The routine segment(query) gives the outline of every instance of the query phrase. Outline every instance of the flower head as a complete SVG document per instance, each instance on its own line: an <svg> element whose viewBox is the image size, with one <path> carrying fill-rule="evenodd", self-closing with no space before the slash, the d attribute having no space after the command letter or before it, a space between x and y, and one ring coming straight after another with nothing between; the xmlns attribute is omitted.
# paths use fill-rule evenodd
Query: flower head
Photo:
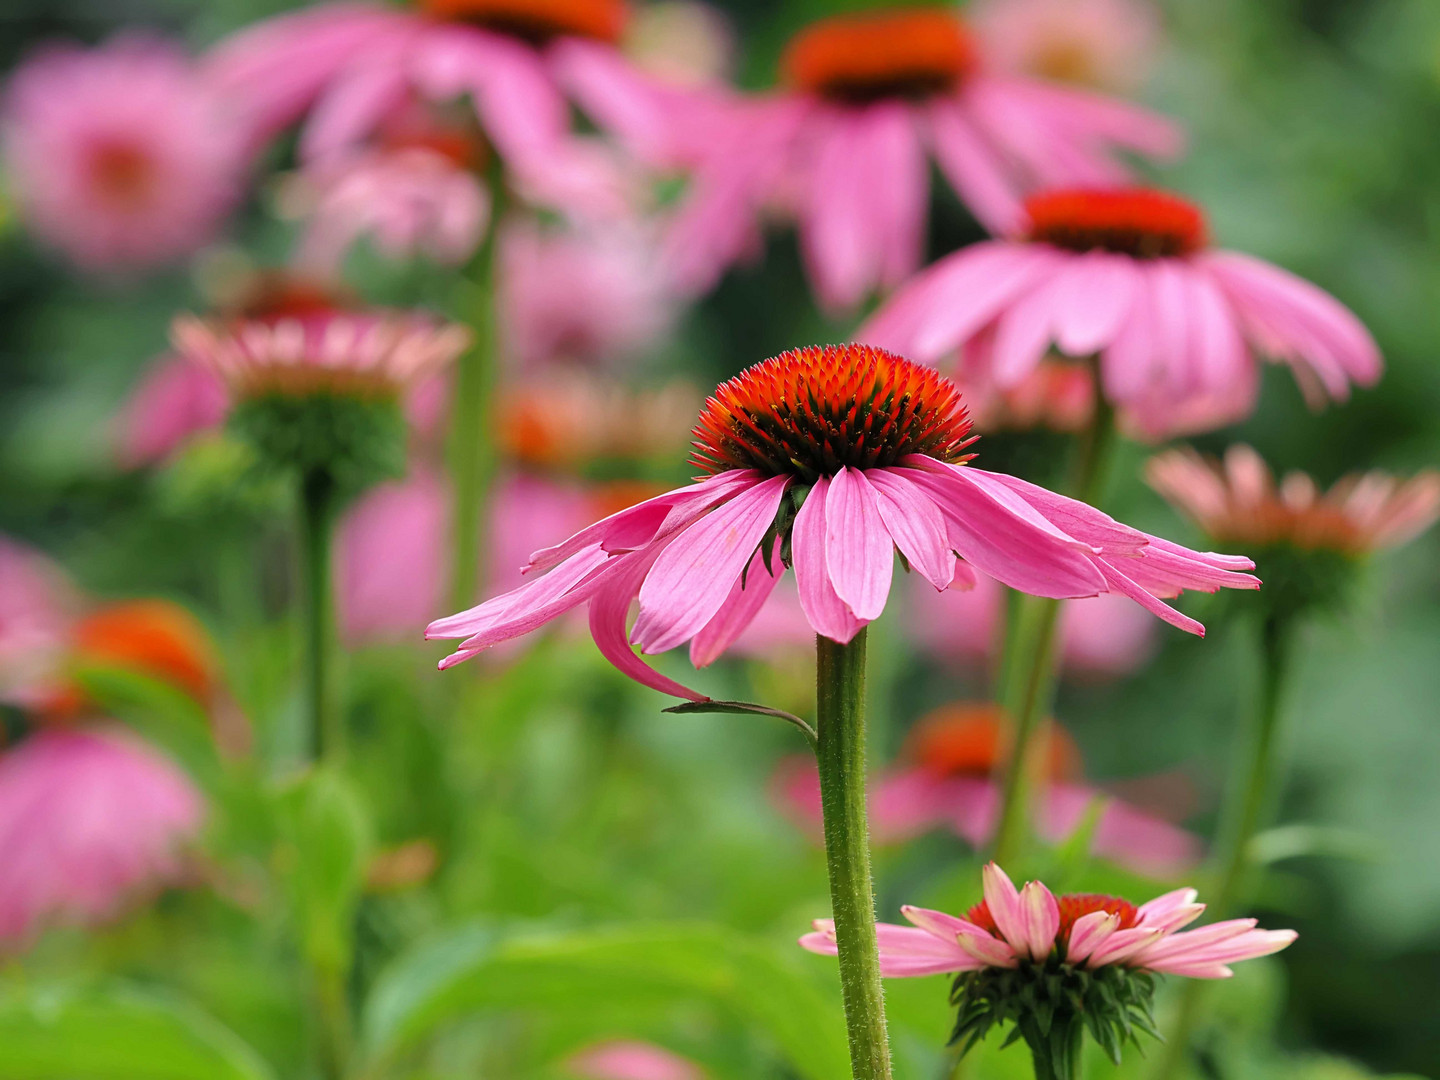
<svg viewBox="0 0 1440 1080"><path fill-rule="evenodd" d="M5 160L22 214L39 237L88 271L144 270L190 255L212 239L241 192L244 148L218 96L202 79L180 47L160 38L122 37L90 50L59 44L34 53L12 76L0 125Z"/></svg>
<svg viewBox="0 0 1440 1080"><path fill-rule="evenodd" d="M1118 91L1134 89L1157 60L1160 31L1158 13L1148 0L979 0L970 6L970 16L989 57L1003 69L1047 79Z"/></svg>
<svg viewBox="0 0 1440 1080"><path fill-rule="evenodd" d="M984 899L962 917L914 907L901 908L913 927L879 924L881 975L901 977L956 973L952 1001L960 1008L952 1038L968 1049L995 1025L1014 1024L1038 1058L1088 1028L1118 1063L1120 1046L1131 1037L1131 1027L1155 1034L1149 1008L1156 974L1212 979L1230 977L1232 963L1275 953L1295 941L1296 932L1258 930L1255 919L1233 919L1185 931L1205 910L1193 889L1175 890L1137 907L1123 898L1086 894L1056 896L1040 882L1028 882L1021 890L992 862L983 871ZM799 939L804 948L821 954L836 955L833 920L816 920L814 932Z"/></svg>
<svg viewBox="0 0 1440 1080"><path fill-rule="evenodd" d="M80 604L68 579L44 554L0 534L0 702L26 707L39 707L50 694L49 687L66 654Z"/></svg>
<svg viewBox="0 0 1440 1080"><path fill-rule="evenodd" d="M1100 388L1128 425L1150 436L1221 426L1249 414L1257 397L1260 355L1289 364L1312 402L1348 397L1351 382L1368 385L1378 378L1382 363L1375 342L1353 314L1320 289L1258 259L1209 247L1207 224L1198 207L1167 193L1143 189L1078 188L1045 192L1027 200L1025 220L1005 239L978 244L942 259L901 289L857 334L857 339L904 351L932 364L958 352L962 382L1011 391L1032 375L1052 348L1072 358L1097 358Z"/></svg>
<svg viewBox="0 0 1440 1080"><path fill-rule="evenodd" d="M843 103L864 103L896 97L923 98L955 89L978 64L974 45L964 26L951 13L938 7L839 15L811 24L791 39L780 61L783 83Z"/></svg>
<svg viewBox="0 0 1440 1080"><path fill-rule="evenodd" d="M860 345L792 351L754 366L721 388L707 403L695 432L695 458L709 476L631 506L532 556L521 588L431 625L426 636L463 639L458 651L441 663L446 668L582 605L589 605L592 635L608 659L637 680L668 693L699 699L701 695L655 672L631 653L629 642L652 654L690 641L692 662L703 667L720 655L750 623L786 570L794 569L802 610L816 633L844 643L881 614L888 597L896 552L938 591L971 579L971 565L1022 591L1058 598L1120 592L1171 623L1198 634L1204 628L1159 600L1187 588L1258 587L1245 558L1194 552L1119 524L1098 511L1014 478L985 472L966 464L967 427L959 394L948 381L909 361ZM627 636L626 615L637 598L640 616Z"/></svg>
<svg viewBox="0 0 1440 1080"><path fill-rule="evenodd" d="M568 1072L580 1080L703 1080L705 1073L693 1063L659 1046L634 1040L617 1040L589 1046L571 1057L566 1064Z"/></svg>
<svg viewBox="0 0 1440 1080"><path fill-rule="evenodd" d="M619 40L629 16L627 4L622 0L420 0L420 10L440 20L470 23L537 43L544 43L559 37L581 37L613 44Z"/></svg>

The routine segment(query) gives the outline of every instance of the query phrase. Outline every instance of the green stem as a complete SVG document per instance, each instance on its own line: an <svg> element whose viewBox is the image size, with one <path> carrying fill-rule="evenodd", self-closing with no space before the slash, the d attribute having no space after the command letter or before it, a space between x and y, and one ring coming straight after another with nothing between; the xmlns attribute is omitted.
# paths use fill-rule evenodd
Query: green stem
<svg viewBox="0 0 1440 1080"><path fill-rule="evenodd" d="M335 619L331 561L332 541L337 509L337 496L333 478L327 471L317 470L301 476L299 497L302 595L301 616L304 645L305 694L314 759L332 759L344 753L344 731L338 704Z"/></svg>
<svg viewBox="0 0 1440 1080"><path fill-rule="evenodd" d="M471 263L469 274L473 294L469 299L469 319L474 341L458 361L450 431L450 455L454 492L452 519L453 540L450 605L458 611L476 603L477 580L484 556L482 523L495 467L493 400L498 368L498 339L496 311L496 260L498 232L504 208L504 181L498 166L490 170L491 222L486 237Z"/></svg>
<svg viewBox="0 0 1440 1080"><path fill-rule="evenodd" d="M1064 1022L1064 1038L1052 1038L1050 1034L1041 1033L1033 1020L1026 1024L1022 1024L1025 1040L1031 1051L1035 1080L1079 1080L1081 1075L1082 1047L1084 1024L1076 1015ZM1063 1023L1057 1016L1052 1022L1057 1026Z"/></svg>
<svg viewBox="0 0 1440 1080"><path fill-rule="evenodd" d="M879 965L866 811L865 688L866 630L862 630L845 646L817 636L817 748L827 861L842 991L854 1080L891 1080L891 1067Z"/></svg>
<svg viewBox="0 0 1440 1080"><path fill-rule="evenodd" d="M314 971L316 1003L320 1021L319 1028L321 1068L322 1075L333 1080L340 1080L347 1075L353 1031L343 972L318 968Z"/></svg>
<svg viewBox="0 0 1440 1080"><path fill-rule="evenodd" d="M1207 914L1211 920L1228 918L1249 903L1251 881L1250 847L1278 791L1280 775L1277 753L1284 693L1289 669L1292 637L1290 620L1271 614L1262 620L1259 631L1262 667L1256 705L1252 712L1251 730L1246 750L1222 811L1220 837L1216 853L1217 868ZM1193 979L1185 987L1158 1075L1163 1080L1180 1076L1187 1049L1202 1008L1206 983Z"/></svg>

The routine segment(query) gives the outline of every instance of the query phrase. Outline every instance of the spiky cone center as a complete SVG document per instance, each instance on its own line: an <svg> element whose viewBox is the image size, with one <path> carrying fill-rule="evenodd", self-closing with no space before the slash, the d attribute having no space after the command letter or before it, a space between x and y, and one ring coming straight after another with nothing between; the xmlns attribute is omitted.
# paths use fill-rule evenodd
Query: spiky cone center
<svg viewBox="0 0 1440 1080"><path fill-rule="evenodd" d="M470 23L513 36L534 44L543 44L556 38L568 36L587 38L613 44L620 40L628 20L629 8L622 0L420 0L420 8L429 16L445 21Z"/></svg>
<svg viewBox="0 0 1440 1080"><path fill-rule="evenodd" d="M912 731L907 741L907 752L910 758L930 773L942 776L989 776L1008 759L1007 734L1011 727L1002 708L993 704L945 705L922 718ZM1078 748L1071 737L1055 723L1047 722L1037 735L1041 750L1045 777L1050 780L1079 776L1083 770Z"/></svg>
<svg viewBox="0 0 1440 1080"><path fill-rule="evenodd" d="M713 475L731 469L753 469L767 475L794 477L805 483L836 474L842 467L865 469L893 466L909 455L923 455L954 464L970 459L963 451L972 441L968 416L958 388L933 370L869 345L848 345L800 347L755 365L720 386L706 402L693 433L692 464Z"/></svg>
<svg viewBox="0 0 1440 1080"><path fill-rule="evenodd" d="M1103 894L1067 894L1057 897L1060 919L1054 956L1063 960L1073 926L1083 916L1097 912L1104 912L1117 916L1119 920L1117 930L1130 929L1139 923L1139 910L1125 899ZM967 911L965 918L998 938L1002 936L986 902L982 901Z"/></svg>
<svg viewBox="0 0 1440 1080"><path fill-rule="evenodd" d="M781 59L781 77L787 85L847 104L861 104L887 98L916 99L954 89L976 65L976 51L965 27L952 12L936 8L915 9L840 15L814 22L791 40Z"/></svg>
<svg viewBox="0 0 1440 1080"><path fill-rule="evenodd" d="M1204 214L1196 205L1169 193L1151 189L1135 188L1112 190L1070 189L1045 192L1026 199L1025 207L1029 221L1028 239L1076 252L1109 251L1143 259L1187 256L1204 249L1208 243L1208 230Z"/></svg>

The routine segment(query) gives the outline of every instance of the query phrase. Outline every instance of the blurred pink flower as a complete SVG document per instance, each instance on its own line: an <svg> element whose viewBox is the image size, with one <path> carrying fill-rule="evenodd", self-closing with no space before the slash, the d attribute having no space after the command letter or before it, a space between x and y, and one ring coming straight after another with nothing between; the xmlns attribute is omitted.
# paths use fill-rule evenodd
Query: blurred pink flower
<svg viewBox="0 0 1440 1080"><path fill-rule="evenodd" d="M246 154L231 116L179 46L159 38L128 35L93 49L58 44L38 50L14 72L7 90L0 127L5 160L20 211L39 238L88 271L120 271L146 269L191 255L213 238L240 195Z"/></svg>
<svg viewBox="0 0 1440 1080"><path fill-rule="evenodd" d="M1005 724L998 706L959 704L935 710L918 723L908 739L900 764L877 772L870 785L869 818L876 843L902 843L936 829L948 829L979 851L993 839L1001 808L1001 788L993 777L1005 758ZM1075 832L1096 800L1104 802L1090 845L1094 853L1138 873L1165 880L1196 866L1203 850L1197 837L1170 821L1083 781L1079 750L1064 731L1052 722L1041 728L1042 781L1034 795L1034 825L1041 839L1057 845ZM793 758L781 762L772 788L782 810L818 840L822 823L818 773L811 759Z"/></svg>
<svg viewBox="0 0 1440 1080"><path fill-rule="evenodd" d="M402 482L383 484L366 494L348 513L339 527L336 551L336 586L339 620L343 637L353 645L413 639L440 610L444 594L445 553L449 542L450 498L447 484L439 475L422 467ZM484 588L505 589L520 584L520 570L533 552L564 537L586 521L594 508L594 497L582 489L518 473L502 479L495 489Z"/></svg>
<svg viewBox="0 0 1440 1080"><path fill-rule="evenodd" d="M1173 123L1139 107L1069 87L993 70L953 11L921 9L833 16L810 25L791 41L781 65L785 90L757 96L652 87L593 65L572 65L571 75L608 115L608 122L644 160L692 173L692 182L667 239L666 258L682 288L706 290L731 263L759 250L761 221L772 208L798 220L802 253L816 295L827 309L849 309L876 289L898 286L921 265L929 194L928 154L980 221L993 231L1012 231L1024 225L1021 195L1042 185L1123 183L1131 175L1115 154L1121 149L1164 158L1178 152L1182 139Z"/></svg>
<svg viewBox="0 0 1440 1080"><path fill-rule="evenodd" d="M424 0L415 11L343 0L271 18L219 44L207 61L214 82L251 106L250 120L262 138L308 115L300 140L301 159L312 163L351 151L381 129L389 117L420 100L439 107L468 96L486 140L500 156L520 193L537 202L586 216L626 214L630 193L618 162L600 142L571 133L569 108L553 69L552 55L559 44L618 55L613 46L624 25L627 10L620 0L565 4L538 0Z"/></svg>
<svg viewBox="0 0 1440 1080"><path fill-rule="evenodd" d="M987 55L997 67L1012 72L1115 91L1131 91L1141 85L1157 60L1161 29L1157 11L1149 0L978 0L966 10Z"/></svg>
<svg viewBox="0 0 1440 1080"><path fill-rule="evenodd" d="M1000 388L988 380L972 384L957 378L976 430L983 434L1002 431L1030 431L1038 428L1052 431L1073 433L1085 430L1094 414L1095 400L1093 377L1087 368L1080 364L1057 360L1047 360L1042 362L1013 387Z"/></svg>
<svg viewBox="0 0 1440 1080"><path fill-rule="evenodd" d="M673 86L703 86L724 84L733 73L738 49L735 30L726 14L711 4L695 0L661 0L645 4L635 12L623 44L623 52L637 68Z"/></svg>
<svg viewBox="0 0 1440 1080"><path fill-rule="evenodd" d="M1055 897L1041 882L1030 882L1020 891L993 861L983 869L984 900L961 917L909 906L901 909L914 928L879 923L881 974L892 978L975 971L988 967L1015 968L1021 960L1044 961L1053 951L1074 966L1092 969L1116 966L1196 978L1226 978L1232 974L1229 964L1278 952L1296 940L1296 932L1258 930L1254 919L1234 919L1179 933L1205 911L1194 889L1175 890L1138 907L1120 898L1086 894ZM833 920L815 920L815 932L802 937L799 944L815 953L836 955Z"/></svg>
<svg viewBox="0 0 1440 1080"><path fill-rule="evenodd" d="M180 356L166 355L153 362L145 372L118 417L116 440L120 463L127 468L138 468L165 461L196 435L220 427L228 410L228 396L223 383L214 372Z"/></svg>
<svg viewBox="0 0 1440 1080"><path fill-rule="evenodd" d="M31 709L43 704L62 664L69 645L79 607L78 598L64 573L45 554L0 535L0 702Z"/></svg>
<svg viewBox="0 0 1440 1080"><path fill-rule="evenodd" d="M0 943L22 944L46 923L97 924L118 916L129 902L182 879L181 851L196 836L205 814L202 796L178 768L121 729L42 729L0 755L0 891Z"/></svg>
<svg viewBox="0 0 1440 1080"><path fill-rule="evenodd" d="M1062 604L1058 634L1061 662L1070 676L1118 677L1136 670L1148 660L1155 649L1155 624L1145 613L1120 595L1105 594L1091 598L1068 600ZM996 659L1004 632L1005 592L993 578L977 573L975 586L967 591L938 594L934 590L916 586L909 591L910 617L905 623L911 638L924 650L937 658L982 663Z"/></svg>
<svg viewBox="0 0 1440 1080"><path fill-rule="evenodd" d="M857 340L897 350L929 364L960 351L961 379L968 384L989 383L1002 390L1013 388L1037 368L1051 346L1074 358L1098 357L1101 387L1109 402L1123 410L1130 425L1154 437L1178 428L1217 427L1250 414L1260 383L1257 354L1286 361L1313 401L1348 398L1350 382L1371 385L1382 371L1378 347L1358 319L1324 291L1268 263L1242 254L1209 249L1205 219L1199 209L1173 195L1145 189L1105 190L1076 189L1033 196L1026 204L1029 220L1013 238L980 243L947 256L914 278L857 332Z"/></svg>
<svg viewBox="0 0 1440 1080"><path fill-rule="evenodd" d="M1284 542L1303 549L1327 549L1354 556L1402 545L1432 526L1440 515L1440 472L1428 470L1407 481L1376 471L1347 475L1324 493L1304 472L1289 472L1278 485L1269 468L1251 447L1233 445L1221 461L1207 459L1190 449L1171 450L1150 460L1146 474L1150 485L1191 519L1209 536L1267 546Z"/></svg>
<svg viewBox="0 0 1440 1080"><path fill-rule="evenodd" d="M515 221L504 229L500 243L499 306L507 359L526 367L559 360L591 364L632 357L654 344L673 323L677 308L654 256L653 246L637 227L578 230L545 230L533 222Z"/></svg>
<svg viewBox="0 0 1440 1080"><path fill-rule="evenodd" d="M1173 625L1200 634L1204 627L1158 599L1184 589L1258 588L1247 558L1196 552L1126 527L1092 508L1017 479L968 467L969 426L957 390L932 370L874 348L850 345L798 349L758 364L716 389L695 428L693 463L708 475L701 481L628 507L531 556L526 585L429 626L426 637L462 639L456 651L440 663L445 669L587 605L592 636L606 658L629 677L660 691L697 700L704 696L655 671L630 649L659 654L688 641L694 666L711 664L744 631L789 567L776 555L787 535L802 609L817 634L845 643L881 614L889 596L896 550L939 591L971 575L970 563L1020 590L1059 599L1118 591ZM638 597L640 616L627 634L627 615Z"/></svg>
<svg viewBox="0 0 1440 1080"><path fill-rule="evenodd" d="M705 1073L696 1065L659 1046L634 1040L618 1040L594 1045L579 1052L567 1061L567 1070L580 1080L704 1080Z"/></svg>

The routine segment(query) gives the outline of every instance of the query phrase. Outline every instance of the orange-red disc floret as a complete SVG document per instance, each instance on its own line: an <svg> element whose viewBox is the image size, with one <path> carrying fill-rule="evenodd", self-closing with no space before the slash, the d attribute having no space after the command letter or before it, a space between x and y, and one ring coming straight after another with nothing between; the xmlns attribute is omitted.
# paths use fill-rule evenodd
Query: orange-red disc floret
<svg viewBox="0 0 1440 1080"><path fill-rule="evenodd" d="M954 13L941 9L919 8L915 9L834 16L812 24L792 38L781 59L781 77L786 84L845 102L865 102L887 97L922 97L954 88L975 65L975 50L969 34Z"/></svg>
<svg viewBox="0 0 1440 1080"><path fill-rule="evenodd" d="M1100 894L1068 894L1057 897L1060 916L1057 943L1063 947L1067 944L1074 925L1082 916L1098 911L1103 911L1119 916L1119 929L1133 928L1139 921L1139 913L1135 905L1121 898ZM987 903L983 900L969 910L964 917L968 921L997 937L1001 936Z"/></svg>
<svg viewBox="0 0 1440 1080"><path fill-rule="evenodd" d="M176 605L162 600L134 600L107 605L87 615L75 628L74 650L79 663L126 668L174 685L203 703L209 699L214 684L216 663L207 633L191 613Z"/></svg>
<svg viewBox="0 0 1440 1080"><path fill-rule="evenodd" d="M988 776L1007 758L1006 733L1009 726L1003 709L997 704L948 704L929 713L917 723L907 740L907 751L914 761L929 772L945 776ZM1043 725L1039 733L1045 779L1050 780L1078 777L1083 772L1079 749L1069 734L1052 721Z"/></svg>
<svg viewBox="0 0 1440 1080"><path fill-rule="evenodd" d="M582 37L614 44L619 40L626 26L629 12L625 0L420 0L421 9L435 18L476 24L539 44L564 36Z"/></svg>
<svg viewBox="0 0 1440 1080"><path fill-rule="evenodd" d="M1137 188L1113 190L1068 189L1047 192L1030 197L1025 204L1030 224L1028 239L1075 251L1107 250L1140 258L1174 257L1194 254L1208 244L1207 222L1201 210L1192 203L1166 192Z"/></svg>
<svg viewBox="0 0 1440 1080"><path fill-rule="evenodd" d="M807 482L837 473L843 465L861 469L891 466L908 455L919 454L954 463L969 459L962 450L972 442L969 419L957 386L933 370L878 348L855 344L798 348L757 364L720 386L707 401L694 430L692 463L709 474L734 469L755 469L765 474L795 476Z"/></svg>

